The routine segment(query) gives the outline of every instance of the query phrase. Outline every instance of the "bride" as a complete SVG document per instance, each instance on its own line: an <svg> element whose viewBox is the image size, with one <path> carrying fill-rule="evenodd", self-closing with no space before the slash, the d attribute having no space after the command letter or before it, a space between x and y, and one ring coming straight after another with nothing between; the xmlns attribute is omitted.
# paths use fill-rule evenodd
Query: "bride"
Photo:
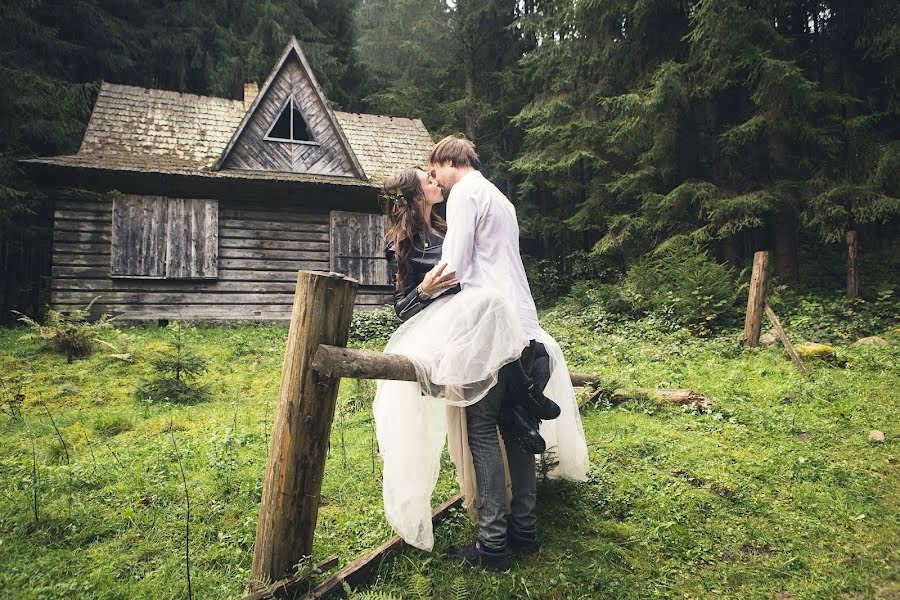
<svg viewBox="0 0 900 600"><path fill-rule="evenodd" d="M532 383L519 360L529 349L529 340L523 330L517 310L496 291L471 287L461 290L454 274L439 260L447 224L432 208L445 200L440 186L420 168L408 168L389 177L382 186L389 223L386 251L395 281L395 309L402 322L383 351L407 356L416 368L417 382L379 380L373 409L380 452L384 461L383 492L386 517L396 532L408 543L422 549L432 550L431 496L438 477L445 437L449 439L449 449L470 516L474 517L477 489L467 437L465 407L480 401L497 382L501 369L524 390ZM549 475L584 481L587 468L586 446L573 390L562 354L554 339L542 329L542 342L549 355L549 380L539 396L552 406L543 423L517 405L505 411L509 416L499 425L503 440L531 453L552 452L556 463Z"/></svg>

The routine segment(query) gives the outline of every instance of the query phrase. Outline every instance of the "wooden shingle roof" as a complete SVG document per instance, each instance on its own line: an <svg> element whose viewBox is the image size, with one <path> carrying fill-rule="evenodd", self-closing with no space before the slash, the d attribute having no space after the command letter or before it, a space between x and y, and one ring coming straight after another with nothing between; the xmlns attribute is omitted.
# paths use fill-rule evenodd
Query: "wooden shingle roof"
<svg viewBox="0 0 900 600"><path fill-rule="evenodd" d="M375 182L379 183L388 175L398 170L411 166L424 165L433 143L429 134L421 120L377 115L340 112L334 112L337 120L349 141L367 176Z"/></svg>
<svg viewBox="0 0 900 600"><path fill-rule="evenodd" d="M216 163L247 113L243 101L114 84L103 82L79 150L75 155L31 159L24 162L66 167L107 169L153 173L194 174L208 176L241 177L245 174L226 170L215 171ZM378 185L385 175L404 167L423 164L432 145L431 139L421 120L336 112L335 116L365 172L366 179ZM360 185L359 179L267 171L246 174L254 179L287 180Z"/></svg>

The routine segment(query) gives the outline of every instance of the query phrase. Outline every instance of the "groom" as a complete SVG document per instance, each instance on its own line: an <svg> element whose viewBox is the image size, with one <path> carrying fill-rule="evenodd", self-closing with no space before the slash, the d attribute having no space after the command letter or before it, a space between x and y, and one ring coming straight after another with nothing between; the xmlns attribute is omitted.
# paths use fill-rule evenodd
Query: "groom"
<svg viewBox="0 0 900 600"><path fill-rule="evenodd" d="M514 207L501 191L481 174L481 164L473 143L463 138L448 136L436 144L429 156L430 174L449 195L446 206L447 234L443 243L442 260L456 276L462 288L475 287L494 289L507 298L518 311L525 333L532 342L523 355L523 365L538 391L543 390L550 378L549 357L542 344L536 342L541 332L535 307L519 251L519 230ZM505 368L500 371L498 382L482 400L466 408L468 439L474 465L478 495L478 538L471 546L449 550L470 564L504 572L510 565L511 550L532 553L541 548L536 526L536 488L535 455L508 439L504 423L511 404L504 397L521 391L520 381ZM511 514L508 520L505 514L506 491L503 460L498 439L498 425L503 432L512 488Z"/></svg>

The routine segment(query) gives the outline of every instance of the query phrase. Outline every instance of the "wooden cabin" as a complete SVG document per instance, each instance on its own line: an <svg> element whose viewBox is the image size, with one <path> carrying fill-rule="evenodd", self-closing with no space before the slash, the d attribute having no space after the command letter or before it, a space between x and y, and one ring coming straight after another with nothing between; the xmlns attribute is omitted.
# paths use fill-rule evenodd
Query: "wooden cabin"
<svg viewBox="0 0 900 600"><path fill-rule="evenodd" d="M84 306L99 295L93 311L117 315L119 320L191 319L242 320L286 320L290 317L297 270L337 271L359 280L358 308L378 306L388 301L391 289L383 248L384 220L379 211L377 189L384 176L403 167L423 164L433 143L421 120L332 111L296 39L292 39L261 88L247 83L243 101L103 83L77 154L22 161L54 201L51 303L57 310Z"/></svg>

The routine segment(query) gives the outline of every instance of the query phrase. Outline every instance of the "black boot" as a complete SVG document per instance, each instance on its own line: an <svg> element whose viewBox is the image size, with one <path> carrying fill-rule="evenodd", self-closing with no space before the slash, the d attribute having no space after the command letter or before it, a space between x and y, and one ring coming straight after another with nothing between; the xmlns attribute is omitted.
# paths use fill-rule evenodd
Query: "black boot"
<svg viewBox="0 0 900 600"><path fill-rule="evenodd" d="M546 450L546 443L539 431L540 421L526 410L521 404L516 403L501 410L499 422L499 428L504 440L507 444L514 443L530 454L540 454Z"/></svg>
<svg viewBox="0 0 900 600"><path fill-rule="evenodd" d="M482 545L480 540L476 540L472 545L463 547L448 548L446 552L449 556L461 558L468 564L472 566L481 566L488 570L497 571L508 571L510 567L511 552L507 546L499 549L490 549L486 548Z"/></svg>
<svg viewBox="0 0 900 600"><path fill-rule="evenodd" d="M551 420L557 418L561 411L559 406L537 389L533 381L523 367L521 360L517 360L503 366L508 382L508 389L511 395L534 416L542 420Z"/></svg>
<svg viewBox="0 0 900 600"><path fill-rule="evenodd" d="M528 534L519 533L513 528L511 523L507 521L507 544L511 551L515 553L532 554L538 552L541 547L540 539L536 531Z"/></svg>

